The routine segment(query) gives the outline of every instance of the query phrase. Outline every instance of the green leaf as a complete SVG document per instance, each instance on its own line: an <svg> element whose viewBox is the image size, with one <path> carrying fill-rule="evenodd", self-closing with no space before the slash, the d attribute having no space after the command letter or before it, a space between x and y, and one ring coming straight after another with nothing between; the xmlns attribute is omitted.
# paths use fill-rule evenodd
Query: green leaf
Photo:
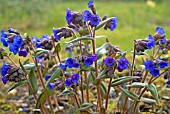
<svg viewBox="0 0 170 114"><path fill-rule="evenodd" d="M103 55L107 53L107 50L105 49L109 48L107 47L111 45L109 44L111 43L107 42L105 43L100 47L96 49L96 53L98 54L98 59L102 58Z"/></svg>
<svg viewBox="0 0 170 114"><path fill-rule="evenodd" d="M149 84L147 87L149 91L150 91L157 103L159 103L159 101L157 89L155 85L153 84Z"/></svg>
<svg viewBox="0 0 170 114"><path fill-rule="evenodd" d="M146 86L146 84L144 83L139 82L135 82L130 85L126 85L127 87L136 88L142 88Z"/></svg>
<svg viewBox="0 0 170 114"><path fill-rule="evenodd" d="M34 91L34 93L37 93L38 89L38 86L36 80L35 74L35 70L31 70L29 74L29 80L30 84L32 87Z"/></svg>
<svg viewBox="0 0 170 114"><path fill-rule="evenodd" d="M94 104L87 103L83 103L79 109L77 110L79 111L87 109L92 107L93 105Z"/></svg>
<svg viewBox="0 0 170 114"><path fill-rule="evenodd" d="M48 98L48 94L47 90L46 90L42 92L39 96L36 103L36 107L38 110L41 106L42 105L46 102L46 98Z"/></svg>
<svg viewBox="0 0 170 114"><path fill-rule="evenodd" d="M26 74L27 74L26 70L20 60L19 58L19 63L21 68L25 73Z"/></svg>
<svg viewBox="0 0 170 114"><path fill-rule="evenodd" d="M83 81L82 86L80 86L81 91L82 90L86 90L87 85L86 85Z"/></svg>
<svg viewBox="0 0 170 114"><path fill-rule="evenodd" d="M92 83L96 78L95 74L93 72L89 72L88 76L88 80L89 86L93 84Z"/></svg>
<svg viewBox="0 0 170 114"><path fill-rule="evenodd" d="M134 79L137 79L141 77L135 76L125 76L114 80L113 79L111 86L115 86L123 84Z"/></svg>
<svg viewBox="0 0 170 114"><path fill-rule="evenodd" d="M121 87L122 92L124 92L127 96L133 100L137 101L136 100L138 99L138 95L137 95L130 91L126 89L122 88Z"/></svg>
<svg viewBox="0 0 170 114"><path fill-rule="evenodd" d="M83 65L81 69L79 70L84 71L95 71L95 68L93 66L89 66Z"/></svg>
<svg viewBox="0 0 170 114"><path fill-rule="evenodd" d="M21 64L25 65L28 64L29 60L28 58L27 60L26 60Z"/></svg>
<svg viewBox="0 0 170 114"><path fill-rule="evenodd" d="M108 37L104 35L99 35L101 36L95 36L95 39L106 38Z"/></svg>
<svg viewBox="0 0 170 114"><path fill-rule="evenodd" d="M27 80L22 80L22 81L15 83L11 88L6 91L6 93L8 93L12 90L19 86L28 82Z"/></svg>
<svg viewBox="0 0 170 114"><path fill-rule="evenodd" d="M102 67L103 59L100 59L97 61L98 69L100 69L101 65Z"/></svg>
<svg viewBox="0 0 170 114"><path fill-rule="evenodd" d="M58 43L55 48L54 53L58 53L62 50L61 49L60 43Z"/></svg>
<svg viewBox="0 0 170 114"><path fill-rule="evenodd" d="M35 64L33 63L29 63L31 64L27 64L23 66L26 70L35 70L36 68Z"/></svg>
<svg viewBox="0 0 170 114"><path fill-rule="evenodd" d="M114 17L110 17L112 18L109 18L105 20L100 22L99 25L94 29L96 30L100 29L102 27L107 23L110 21L112 21L110 20Z"/></svg>
<svg viewBox="0 0 170 114"><path fill-rule="evenodd" d="M64 91L57 96L67 95L70 95L75 94L71 89L65 88L65 90L62 90Z"/></svg>
<svg viewBox="0 0 170 114"><path fill-rule="evenodd" d="M107 89L106 84L103 82L101 82L100 85L100 93L102 98L106 99Z"/></svg>
<svg viewBox="0 0 170 114"><path fill-rule="evenodd" d="M142 102L150 104L155 104L157 102L153 99L151 99L142 97L140 100Z"/></svg>
<svg viewBox="0 0 170 114"><path fill-rule="evenodd" d="M45 77L48 72L48 69L50 68L45 68L42 74L43 77Z"/></svg>
<svg viewBox="0 0 170 114"><path fill-rule="evenodd" d="M48 50L46 50L41 48L37 48L36 52L34 53L36 54L32 54L32 57L35 58L39 56L44 53L48 53Z"/></svg>
<svg viewBox="0 0 170 114"><path fill-rule="evenodd" d="M94 38L85 36L83 37L79 37L75 39L74 39L67 43L67 44L72 43L83 40L94 40Z"/></svg>

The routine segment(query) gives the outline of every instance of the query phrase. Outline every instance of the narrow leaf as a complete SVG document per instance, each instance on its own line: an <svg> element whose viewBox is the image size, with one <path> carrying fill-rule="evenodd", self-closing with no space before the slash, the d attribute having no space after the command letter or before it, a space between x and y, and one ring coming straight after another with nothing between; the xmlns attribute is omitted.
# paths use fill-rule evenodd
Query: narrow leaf
<svg viewBox="0 0 170 114"><path fill-rule="evenodd" d="M112 21L110 20L114 17L110 17L112 18L109 18L105 20L100 22L99 25L94 29L96 30L100 29L102 27L107 23L110 21Z"/></svg>
<svg viewBox="0 0 170 114"><path fill-rule="evenodd" d="M96 49L96 52L98 56L98 59L102 58L103 55L107 53L107 50L105 49L109 48L107 47L111 45L109 44L111 43L107 42L105 43L100 47Z"/></svg>
<svg viewBox="0 0 170 114"><path fill-rule="evenodd" d="M151 99L142 97L140 100L142 102L150 104L155 104L157 102L153 99Z"/></svg>
<svg viewBox="0 0 170 114"><path fill-rule="evenodd" d="M79 109L77 110L79 111L87 109L92 107L93 105L94 104L87 103L83 103Z"/></svg>
<svg viewBox="0 0 170 114"><path fill-rule="evenodd" d="M146 86L146 84L144 83L139 82L135 82L130 85L126 85L127 87L136 88L142 88Z"/></svg>
<svg viewBox="0 0 170 114"><path fill-rule="evenodd" d="M33 63L29 63L31 64L26 64L22 66L27 70L35 70L36 68L35 64Z"/></svg>
<svg viewBox="0 0 170 114"><path fill-rule="evenodd" d="M79 37L75 39L74 39L67 43L67 44L72 43L83 40L94 40L94 38L85 36L83 37Z"/></svg>
<svg viewBox="0 0 170 114"><path fill-rule="evenodd" d="M62 50L61 49L60 43L58 43L55 48L54 53L58 53Z"/></svg>
<svg viewBox="0 0 170 114"><path fill-rule="evenodd" d="M126 89L122 88L121 87L122 92L123 92L130 98L136 101L138 99L138 95L137 95L130 91Z"/></svg>
<svg viewBox="0 0 170 114"><path fill-rule="evenodd" d="M37 93L38 89L38 86L36 80L35 74L35 70L31 70L29 74L29 80L30 84L32 87L34 91L34 93Z"/></svg>
<svg viewBox="0 0 170 114"><path fill-rule="evenodd" d="M65 90L62 90L64 91L57 96L68 95L75 94L71 89L65 88Z"/></svg>
<svg viewBox="0 0 170 114"><path fill-rule="evenodd" d="M154 84L150 84L147 86L149 91L150 91L157 103L159 103L159 101L157 89L155 85Z"/></svg>
<svg viewBox="0 0 170 114"><path fill-rule="evenodd" d="M47 90L46 90L42 92L39 96L36 103L36 108L38 108L39 109L41 105L43 105L46 101L46 99L48 96Z"/></svg>
<svg viewBox="0 0 170 114"><path fill-rule="evenodd" d="M29 81L25 80L22 80L22 81L15 83L11 88L6 91L6 93L8 93L12 90L23 84L27 83Z"/></svg>

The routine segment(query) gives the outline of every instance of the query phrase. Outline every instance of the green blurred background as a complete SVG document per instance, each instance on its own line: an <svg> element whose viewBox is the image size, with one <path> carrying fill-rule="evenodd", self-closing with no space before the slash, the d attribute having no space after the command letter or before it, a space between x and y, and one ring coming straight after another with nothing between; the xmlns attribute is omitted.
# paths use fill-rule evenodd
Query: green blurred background
<svg viewBox="0 0 170 114"><path fill-rule="evenodd" d="M146 38L150 34L154 34L156 26L160 26L164 28L167 36L170 36L170 32L167 31L170 30L170 12L169 8L170 4L170 0L139 0L94 0L95 8L96 6L97 12L101 18L105 15L109 17L114 16L118 16L118 25L115 31L111 32L108 30L106 31L102 29L97 32L97 35L107 35L110 41L115 45L119 46L121 50L131 51L133 47L133 39ZM20 30L22 34L27 33L31 36L35 36L40 37L44 34L52 34L52 28L55 27L55 28L62 27L66 25L65 14L67 8L69 8L73 11L83 12L83 10L88 9L87 4L88 0L0 0L0 30L3 29L7 30L10 27ZM97 46L101 46L105 39L101 39L103 40L97 41ZM64 44L64 40L62 40L62 44Z"/></svg>

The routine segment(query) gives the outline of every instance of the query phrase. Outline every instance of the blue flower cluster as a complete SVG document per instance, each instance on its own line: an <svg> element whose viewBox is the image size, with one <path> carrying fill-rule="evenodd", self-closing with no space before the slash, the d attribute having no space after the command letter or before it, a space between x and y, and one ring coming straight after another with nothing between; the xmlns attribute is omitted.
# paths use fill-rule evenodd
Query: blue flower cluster
<svg viewBox="0 0 170 114"><path fill-rule="evenodd" d="M88 66L92 65L94 61L95 62L97 59L97 54L94 54L90 56L85 59L84 62L85 65Z"/></svg>
<svg viewBox="0 0 170 114"><path fill-rule="evenodd" d="M150 71L150 74L155 77L160 75L160 68L159 70L158 66L162 69L168 66L168 62L164 61L165 60L158 59L157 62L155 62L151 60L149 60L145 61L144 66L145 64L145 69Z"/></svg>
<svg viewBox="0 0 170 114"><path fill-rule="evenodd" d="M1 71L2 79L2 81L5 85L7 83L8 79L8 78L4 76L7 74L7 73L10 67L10 65L4 62L2 68L1 69L2 73Z"/></svg>
<svg viewBox="0 0 170 114"><path fill-rule="evenodd" d="M117 69L120 73L121 72L127 68L128 68L129 64L128 60L127 59L122 57L122 58L119 59L117 63ZM115 62L114 58L110 57L106 57L104 60L105 64L110 67L111 66L113 66Z"/></svg>
<svg viewBox="0 0 170 114"><path fill-rule="evenodd" d="M77 83L79 80L79 75L78 74L74 74L69 78L67 78L65 82L66 86L72 86L74 84L72 83Z"/></svg>
<svg viewBox="0 0 170 114"><path fill-rule="evenodd" d="M3 42L3 46L8 47L9 45L9 49L11 53L12 52L15 56L18 52L19 57L20 56L26 57L28 53L27 49L22 48L24 45L24 41L22 37L21 38L20 34L15 34L10 27L8 30L8 33L6 33L3 29L1 32L1 39L0 37L2 44Z"/></svg>
<svg viewBox="0 0 170 114"><path fill-rule="evenodd" d="M86 9L83 13L82 17L84 21L85 19L86 22L90 21L90 24L93 26L97 26L100 22L101 21L99 16L97 14L93 14L89 11L87 10Z"/></svg>
<svg viewBox="0 0 170 114"><path fill-rule="evenodd" d="M69 68L74 68L72 67L77 68L81 65L76 61L76 60L72 58L68 58L65 63L61 63L60 66L61 69L65 71L66 71L67 66Z"/></svg>

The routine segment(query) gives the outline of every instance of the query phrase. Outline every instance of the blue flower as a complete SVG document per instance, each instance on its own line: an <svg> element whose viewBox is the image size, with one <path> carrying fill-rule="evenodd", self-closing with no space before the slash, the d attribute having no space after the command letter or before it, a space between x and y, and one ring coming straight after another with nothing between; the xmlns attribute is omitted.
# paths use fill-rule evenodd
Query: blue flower
<svg viewBox="0 0 170 114"><path fill-rule="evenodd" d="M119 67L117 67L117 69L120 73L121 72L123 71L124 70Z"/></svg>
<svg viewBox="0 0 170 114"><path fill-rule="evenodd" d="M145 64L145 69L148 70L153 70L151 69L155 68L155 63L151 60L147 60L146 62L145 60L144 66Z"/></svg>
<svg viewBox="0 0 170 114"><path fill-rule="evenodd" d="M20 50L18 54L20 56L26 57L28 53L26 49L24 48Z"/></svg>
<svg viewBox="0 0 170 114"><path fill-rule="evenodd" d="M13 52L15 56L17 54L19 50L18 46L12 43L11 43L9 48L10 52Z"/></svg>
<svg viewBox="0 0 170 114"><path fill-rule="evenodd" d="M82 17L86 22L91 20L92 16L92 13L90 11L86 10L85 10L82 15Z"/></svg>
<svg viewBox="0 0 170 114"><path fill-rule="evenodd" d="M93 5L93 0L90 0L88 3L88 8L91 8Z"/></svg>
<svg viewBox="0 0 170 114"><path fill-rule="evenodd" d="M120 58L118 61L118 68L121 68L119 69L124 70L128 67L129 63L127 59L125 58Z"/></svg>
<svg viewBox="0 0 170 114"><path fill-rule="evenodd" d="M43 34L42 37L42 39L46 39L51 37L47 34Z"/></svg>
<svg viewBox="0 0 170 114"><path fill-rule="evenodd" d="M166 38L164 38L160 40L159 43L160 44L165 44L166 42Z"/></svg>
<svg viewBox="0 0 170 114"><path fill-rule="evenodd" d="M97 26L100 22L101 21L98 15L96 14L92 15L92 18L90 20L90 24L93 26Z"/></svg>
<svg viewBox="0 0 170 114"><path fill-rule="evenodd" d="M39 56L37 58L37 62L39 63L43 63L44 62L42 58Z"/></svg>
<svg viewBox="0 0 170 114"><path fill-rule="evenodd" d="M8 79L7 77L2 77L2 81L5 85L7 83Z"/></svg>
<svg viewBox="0 0 170 114"><path fill-rule="evenodd" d="M3 77L7 74L8 68L9 70L10 65L4 62L3 63L3 67L2 65L1 72L2 70L1 74Z"/></svg>
<svg viewBox="0 0 170 114"><path fill-rule="evenodd" d="M155 44L155 40L150 34L148 37L149 41L146 43L148 44L146 44L148 49L151 49L155 46L156 42Z"/></svg>
<svg viewBox="0 0 170 114"><path fill-rule="evenodd" d="M14 40L13 43L15 45L19 48L23 45L24 42L22 37L20 35L16 35L13 40Z"/></svg>
<svg viewBox="0 0 170 114"><path fill-rule="evenodd" d="M151 75L155 77L160 75L159 69L158 68L154 68L150 70L150 74L153 74Z"/></svg>
<svg viewBox="0 0 170 114"><path fill-rule="evenodd" d="M73 67L77 68L81 65L77 62L75 62L73 66Z"/></svg>
<svg viewBox="0 0 170 114"><path fill-rule="evenodd" d="M168 81L165 83L170 86L170 78L168 78Z"/></svg>
<svg viewBox="0 0 170 114"><path fill-rule="evenodd" d="M73 83L71 78L67 78L65 82L66 86L72 86L73 84Z"/></svg>
<svg viewBox="0 0 170 114"><path fill-rule="evenodd" d="M72 20L72 19L74 15L69 8L68 10L67 8L66 13L66 19L68 24L71 24Z"/></svg>
<svg viewBox="0 0 170 114"><path fill-rule="evenodd" d="M48 86L50 90L54 89L56 85L55 83L49 83Z"/></svg>
<svg viewBox="0 0 170 114"><path fill-rule="evenodd" d="M165 34L164 29L160 27L157 27L156 29L156 33L159 33L161 36Z"/></svg>
<svg viewBox="0 0 170 114"><path fill-rule="evenodd" d="M104 59L105 64L108 66L112 66L114 63L114 58L110 57L108 57Z"/></svg>
<svg viewBox="0 0 170 114"><path fill-rule="evenodd" d="M164 61L165 60L160 60L158 64L160 68L164 68L168 66L168 62Z"/></svg>
<svg viewBox="0 0 170 114"><path fill-rule="evenodd" d="M51 75L50 74L46 74L45 79L47 82L48 80L49 78L50 80Z"/></svg>
<svg viewBox="0 0 170 114"><path fill-rule="evenodd" d="M59 40L60 42L61 36L62 35L58 34L59 33L58 29L54 28L53 29L54 36L58 42Z"/></svg>
<svg viewBox="0 0 170 114"><path fill-rule="evenodd" d="M79 75L77 74L73 74L71 77L72 82L78 82L79 80Z"/></svg>
<svg viewBox="0 0 170 114"><path fill-rule="evenodd" d="M117 17L113 17L111 21L110 30L112 31L117 27L117 23L118 21Z"/></svg>
<svg viewBox="0 0 170 114"><path fill-rule="evenodd" d="M74 67L75 61L74 59L70 58L67 59L65 64L70 68Z"/></svg>
<svg viewBox="0 0 170 114"><path fill-rule="evenodd" d="M91 55L91 56L93 60L93 62L97 60L98 59L98 55L96 54L95 54Z"/></svg>
<svg viewBox="0 0 170 114"><path fill-rule="evenodd" d="M84 60L84 64L87 66L89 66L93 64L93 58L91 57L89 57Z"/></svg>
<svg viewBox="0 0 170 114"><path fill-rule="evenodd" d="M60 67L61 69L65 71L66 71L67 64L66 66L66 64L62 64L61 62Z"/></svg>
<svg viewBox="0 0 170 114"><path fill-rule="evenodd" d="M41 40L38 38L34 37L33 36L31 40L34 42L35 42L36 48L41 48L42 44L41 46Z"/></svg>
<svg viewBox="0 0 170 114"><path fill-rule="evenodd" d="M8 47L8 40L6 32L3 30L1 32L1 41L3 44L3 46Z"/></svg>

